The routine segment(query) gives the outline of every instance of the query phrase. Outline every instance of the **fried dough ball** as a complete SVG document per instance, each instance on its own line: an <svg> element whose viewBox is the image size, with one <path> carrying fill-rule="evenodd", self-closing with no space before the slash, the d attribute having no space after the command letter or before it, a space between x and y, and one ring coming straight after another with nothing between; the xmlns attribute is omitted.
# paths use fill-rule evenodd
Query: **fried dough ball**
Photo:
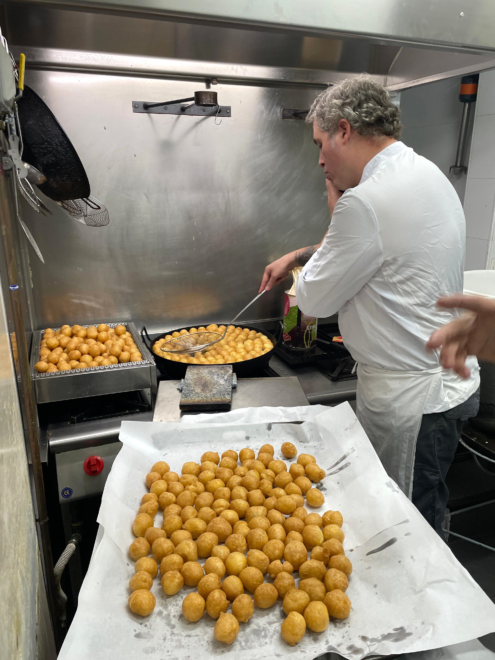
<svg viewBox="0 0 495 660"><path fill-rule="evenodd" d="M277 600L279 595L277 589L273 584L267 583L263 583L256 588L254 592L254 601L257 607L263 609L267 609L271 607L275 604Z"/></svg>
<svg viewBox="0 0 495 660"><path fill-rule="evenodd" d="M198 478L200 482L201 483L206 486L207 483L215 479L215 474L214 472L209 470L205 470L200 473Z"/></svg>
<svg viewBox="0 0 495 660"><path fill-rule="evenodd" d="M162 525L162 529L166 532L167 536L171 536L173 532L182 529L183 522L180 516L175 514L173 515L167 515L164 519ZM139 515L145 515L144 513Z"/></svg>
<svg viewBox="0 0 495 660"><path fill-rule="evenodd" d="M182 557L176 554L172 554L163 558L160 564L160 570L161 576L170 571L181 571L184 561Z"/></svg>
<svg viewBox="0 0 495 660"><path fill-rule="evenodd" d="M296 531L290 531L287 535L285 542L286 547L290 542L298 541L297 542L303 543L303 539L302 534Z"/></svg>
<svg viewBox="0 0 495 660"><path fill-rule="evenodd" d="M260 479L259 474L255 471L249 470L246 476L242 477L241 484L244 487L249 491L259 489Z"/></svg>
<svg viewBox="0 0 495 660"><path fill-rule="evenodd" d="M272 455L273 456L275 452L274 447L270 444L265 444L260 448L259 453L268 453Z"/></svg>
<svg viewBox="0 0 495 660"><path fill-rule="evenodd" d="M248 502L250 506L259 506L264 505L265 497L261 490L257 489L248 492Z"/></svg>
<svg viewBox="0 0 495 660"><path fill-rule="evenodd" d="M215 464L216 465L218 465L220 461L220 458L217 452L207 451L201 457L201 463L208 462L206 461L211 462Z"/></svg>
<svg viewBox="0 0 495 660"><path fill-rule="evenodd" d="M312 486L312 482L305 476L298 476L294 481L295 485L296 485L300 488L303 495L306 495L309 490L310 490Z"/></svg>
<svg viewBox="0 0 495 660"><path fill-rule="evenodd" d="M276 511L276 506L277 498L275 497L270 496L265 500L265 504L264 505L268 512L269 513L274 510L277 514L278 513L280 512Z"/></svg>
<svg viewBox="0 0 495 660"><path fill-rule="evenodd" d="M239 459L243 462L255 458L255 453L252 449L248 448L243 448L239 453Z"/></svg>
<svg viewBox="0 0 495 660"><path fill-rule="evenodd" d="M145 617L150 615L156 604L156 600L153 594L149 590L143 589L138 589L131 594L128 600L129 607L133 613Z"/></svg>
<svg viewBox="0 0 495 660"><path fill-rule="evenodd" d="M200 468L200 473L204 471L210 471L214 474L216 470L218 467L218 465L211 461L205 461L201 463Z"/></svg>
<svg viewBox="0 0 495 660"><path fill-rule="evenodd" d="M260 516L256 517L251 519L248 524L249 530L260 529L264 531L268 533L268 529L272 526L267 518Z"/></svg>
<svg viewBox="0 0 495 660"><path fill-rule="evenodd" d="M197 517L197 510L192 506L187 506L182 509L180 515L182 519L184 523L185 522L190 519Z"/></svg>
<svg viewBox="0 0 495 660"><path fill-rule="evenodd" d="M178 505L184 508L187 506L191 506L194 504L196 497L194 493L188 490L184 490L184 491L177 495L177 499L176 501Z"/></svg>
<svg viewBox="0 0 495 660"><path fill-rule="evenodd" d="M289 496L285 495L277 499L276 509L280 512L286 515L293 513L297 507L296 503L292 497L293 496Z"/></svg>
<svg viewBox="0 0 495 660"><path fill-rule="evenodd" d="M344 573L348 578L351 574L353 569L351 561L345 556L340 554L330 557L328 563L328 567L336 569Z"/></svg>
<svg viewBox="0 0 495 660"><path fill-rule="evenodd" d="M239 631L239 622L234 615L227 613L221 613L214 628L214 636L216 640L228 644L232 644L235 640Z"/></svg>
<svg viewBox="0 0 495 660"><path fill-rule="evenodd" d="M227 456L222 458L219 464L219 467L223 468L227 468L233 470L237 467L237 461L231 457Z"/></svg>
<svg viewBox="0 0 495 660"><path fill-rule="evenodd" d="M271 525L267 531L267 533L269 540L276 540L285 541L286 536L286 532L283 526L279 524L274 524L276 525Z"/></svg>
<svg viewBox="0 0 495 660"><path fill-rule="evenodd" d="M298 494L292 493L294 494L289 495L289 496L295 503L297 508L303 507L305 502L303 496Z"/></svg>
<svg viewBox="0 0 495 660"><path fill-rule="evenodd" d="M324 496L322 492L316 488L311 488L306 492L306 497L307 503L311 506L315 508L322 506L325 500Z"/></svg>
<svg viewBox="0 0 495 660"><path fill-rule="evenodd" d="M210 592L206 600L206 610L209 616L214 619L218 619L221 614L227 611L229 606L229 602L226 596L224 591L220 589L216 589Z"/></svg>
<svg viewBox="0 0 495 660"><path fill-rule="evenodd" d="M286 533L293 531L299 532L301 534L305 526L304 521L300 518L293 515L284 521L283 526Z"/></svg>
<svg viewBox="0 0 495 660"><path fill-rule="evenodd" d="M136 537L144 537L147 529L154 526L154 520L149 514L145 513L141 513L136 516L134 521L132 531Z"/></svg>
<svg viewBox="0 0 495 660"><path fill-rule="evenodd" d="M224 563L229 555L230 555L230 551L226 546L222 545L217 545L212 548L211 555L213 557L217 557L221 559Z"/></svg>
<svg viewBox="0 0 495 660"><path fill-rule="evenodd" d="M330 558L335 555L345 555L345 552L341 542L333 538L323 542L323 546L329 553Z"/></svg>
<svg viewBox="0 0 495 660"><path fill-rule="evenodd" d="M216 478L214 480L208 481L205 487L207 492L214 493L218 488L222 488L226 486L222 479Z"/></svg>
<svg viewBox="0 0 495 660"><path fill-rule="evenodd" d="M177 497L184 491L184 485L179 482L169 482L167 491Z"/></svg>
<svg viewBox="0 0 495 660"><path fill-rule="evenodd" d="M231 498L231 492L229 488L225 487L216 490L214 494L214 501L219 500L221 499L230 502ZM212 508L214 508L213 505Z"/></svg>
<svg viewBox="0 0 495 660"><path fill-rule="evenodd" d="M235 524L240 521L239 520L239 515L233 510L229 509L221 512L219 516L220 517L224 518L234 528ZM234 529L234 534L236 533Z"/></svg>
<svg viewBox="0 0 495 660"><path fill-rule="evenodd" d="M233 526L233 533L235 534L239 534L245 537L246 538L249 533L251 529L248 524L244 521L243 520L241 521L237 521Z"/></svg>
<svg viewBox="0 0 495 660"><path fill-rule="evenodd" d="M164 519L169 516L180 516L182 509L181 507L176 504L171 504L164 509L163 514L163 519Z"/></svg>
<svg viewBox="0 0 495 660"><path fill-rule="evenodd" d="M316 525L321 528L323 527L323 521L321 516L317 513L311 513L306 516L305 521L305 525Z"/></svg>
<svg viewBox="0 0 495 660"><path fill-rule="evenodd" d="M183 541L193 539L191 534L188 530L180 529L182 530L177 530L172 533L169 540L173 543L174 547L176 547Z"/></svg>
<svg viewBox="0 0 495 660"><path fill-rule="evenodd" d="M325 564L323 562L311 559L306 561L300 566L299 571L299 575L301 579L315 578L321 581L323 580L327 571Z"/></svg>
<svg viewBox="0 0 495 660"><path fill-rule="evenodd" d="M309 454L302 453L304 454L300 454L297 460L297 462L301 465L306 468L307 465L311 463L316 463L316 461L315 457Z"/></svg>
<svg viewBox="0 0 495 660"><path fill-rule="evenodd" d="M323 602L327 608L329 615L337 619L344 619L349 616L351 609L351 602L347 595L337 588L327 593Z"/></svg>
<svg viewBox="0 0 495 660"><path fill-rule="evenodd" d="M169 506L176 503L176 497L173 493L169 492L163 492L158 499L159 505L163 510L167 508Z"/></svg>
<svg viewBox="0 0 495 660"><path fill-rule="evenodd" d="M314 632L323 632L329 626L329 616L327 607L322 601L311 601L304 612L304 617L308 628Z"/></svg>
<svg viewBox="0 0 495 660"><path fill-rule="evenodd" d="M229 575L234 575L238 576L241 572L247 565L247 558L243 553L239 552L233 552L225 559L225 567Z"/></svg>
<svg viewBox="0 0 495 660"><path fill-rule="evenodd" d="M203 520L208 524L217 517L215 512L209 507L203 507L199 510L197 518L201 520Z"/></svg>
<svg viewBox="0 0 495 660"><path fill-rule="evenodd" d="M298 463L294 463L289 467L289 472L295 481L298 477L305 476L305 468L301 465Z"/></svg>
<svg viewBox="0 0 495 660"><path fill-rule="evenodd" d="M295 587L295 582L293 576L285 571L281 571L276 577L273 584L278 591L279 597L283 599L289 589Z"/></svg>
<svg viewBox="0 0 495 660"><path fill-rule="evenodd" d="M300 488L294 483L288 483L285 487L284 489L287 495L296 495L300 497L302 496L302 492Z"/></svg>
<svg viewBox="0 0 495 660"><path fill-rule="evenodd" d="M348 585L348 579L345 573L335 568L329 568L325 575L324 581L327 592L337 589L343 592L347 591Z"/></svg>
<svg viewBox="0 0 495 660"><path fill-rule="evenodd" d="M141 499L141 504L145 504L145 503L150 501L154 501L158 502L158 497L155 493L147 492L149 493L145 493Z"/></svg>
<svg viewBox="0 0 495 660"><path fill-rule="evenodd" d="M326 565L327 565L330 557L330 553L328 549L321 546L317 546L311 550L311 559L317 561L321 562Z"/></svg>
<svg viewBox="0 0 495 660"><path fill-rule="evenodd" d="M209 557L206 561L204 565L204 570L205 574L209 574L213 573L217 575L221 578L225 575L226 569L224 562L220 558L214 557Z"/></svg>
<svg viewBox="0 0 495 660"><path fill-rule="evenodd" d="M304 616L296 611L292 611L282 623L281 626L281 633L282 637L289 645L294 646L302 640L306 631L306 622Z"/></svg>
<svg viewBox="0 0 495 660"><path fill-rule="evenodd" d="M222 499L217 499L212 505L211 507L215 512L218 516L224 511L229 509L230 505L229 501Z"/></svg>
<svg viewBox="0 0 495 660"><path fill-rule="evenodd" d="M248 550L247 557L247 565L251 567L257 568L263 575L267 572L269 564L269 560L267 556L260 550L256 549Z"/></svg>
<svg viewBox="0 0 495 660"><path fill-rule="evenodd" d="M268 511L267 516L266 516L272 525L275 524L283 524L285 529L285 523L286 519L284 515L276 509L271 509L273 510Z"/></svg>
<svg viewBox="0 0 495 660"><path fill-rule="evenodd" d="M226 593L228 600L232 602L239 596L244 593L244 587L239 577L234 575L230 575L223 581L221 589Z"/></svg>
<svg viewBox="0 0 495 660"><path fill-rule="evenodd" d="M186 473L187 474L182 474L179 479L179 483L180 483L185 487L191 485L197 484L198 482L198 478L192 474Z"/></svg>
<svg viewBox="0 0 495 660"><path fill-rule="evenodd" d="M206 531L216 534L219 540L219 543L224 543L228 537L232 534L232 526L223 518L214 518L207 526Z"/></svg>
<svg viewBox="0 0 495 660"><path fill-rule="evenodd" d="M263 498L268 497L270 495L273 485L272 487L272 482L266 479L262 479L260 482L259 486L259 490L263 496ZM257 493L258 491L251 491Z"/></svg>
<svg viewBox="0 0 495 660"><path fill-rule="evenodd" d="M292 476L286 471L283 471L276 475L274 482L274 483L276 487L285 489L287 485L289 485L293 480Z"/></svg>
<svg viewBox="0 0 495 660"><path fill-rule="evenodd" d="M139 589L143 589L147 590L151 589L153 583L153 579L149 573L145 571L139 571L138 573L134 574L131 578L129 582L129 587L131 591L135 591Z"/></svg>
<svg viewBox="0 0 495 660"><path fill-rule="evenodd" d="M194 592L187 595L182 602L182 613L186 620L193 623L199 621L203 616L205 609L205 599L197 593Z"/></svg>
<svg viewBox="0 0 495 660"><path fill-rule="evenodd" d="M211 557L211 552L214 546L218 545L218 539L217 535L211 532L204 532L197 538L196 543L199 558L200 557Z"/></svg>
<svg viewBox="0 0 495 660"><path fill-rule="evenodd" d="M183 476L184 475L187 474L191 474L195 476L198 476L200 472L200 465L194 462L190 461L183 464L181 472Z"/></svg>
<svg viewBox="0 0 495 660"><path fill-rule="evenodd" d="M303 542L308 550L311 550L315 547L323 544L324 540L324 535L321 529L317 525L311 524L305 526L302 532Z"/></svg>
<svg viewBox="0 0 495 660"><path fill-rule="evenodd" d="M200 595L206 600L210 592L215 589L219 589L221 584L221 578L215 573L209 573L203 577L200 581L197 586L197 590Z"/></svg>
<svg viewBox="0 0 495 660"><path fill-rule="evenodd" d="M262 549L264 553L270 561L280 560L284 556L284 552L285 548L283 541L276 539L272 539L265 544Z"/></svg>
<svg viewBox="0 0 495 660"><path fill-rule="evenodd" d="M288 574L292 574L294 569L291 563L287 561L283 563L279 560L275 560L269 564L268 569L268 573L272 579L275 579L279 573L283 572L287 572Z"/></svg>
<svg viewBox="0 0 495 660"><path fill-rule="evenodd" d="M297 454L297 450L295 446L291 443L290 442L286 442L282 444L281 451L283 455L287 458L294 458Z"/></svg>
<svg viewBox="0 0 495 660"><path fill-rule="evenodd" d="M180 591L184 584L184 579L182 575L177 571L169 571L163 575L161 581L161 585L164 592L169 596L174 595Z"/></svg>
<svg viewBox="0 0 495 660"><path fill-rule="evenodd" d="M152 472L156 472L160 474L162 476L166 473L170 471L170 468L168 464L164 461L159 461L152 466L151 471Z"/></svg>
<svg viewBox="0 0 495 660"><path fill-rule="evenodd" d="M287 467L284 461L280 460L273 460L269 463L268 468L271 470L277 475L282 472L287 470Z"/></svg>
<svg viewBox="0 0 495 660"><path fill-rule="evenodd" d="M232 475L228 481L227 480L226 487L228 488L232 491L235 487L240 486L242 479L243 478L237 475Z"/></svg>
<svg viewBox="0 0 495 660"><path fill-rule="evenodd" d="M325 471L315 463L311 463L306 466L305 471L306 476L314 483L320 482L326 475Z"/></svg>
<svg viewBox="0 0 495 660"><path fill-rule="evenodd" d="M159 564L163 559L163 558L173 553L174 553L174 543L170 540L162 537L155 540L152 546L152 554L155 559Z"/></svg>
<svg viewBox="0 0 495 660"><path fill-rule="evenodd" d="M243 477L247 475L248 470L246 467L242 466L239 466L235 468L234 473L235 475Z"/></svg>
<svg viewBox="0 0 495 660"><path fill-rule="evenodd" d="M148 555L150 550L150 543L143 537L139 537L134 540L131 544L129 548L129 554L132 560L135 561L139 559Z"/></svg>
<svg viewBox="0 0 495 660"><path fill-rule="evenodd" d="M159 538L166 538L166 534L164 530L158 529L160 528L151 527L146 530L145 537L144 537L148 542L152 546L153 542Z"/></svg>
<svg viewBox="0 0 495 660"><path fill-rule="evenodd" d="M150 493L155 493L159 498L162 493L166 493L167 491L167 482L162 479L158 479L152 483L150 489Z"/></svg>
<svg viewBox="0 0 495 660"><path fill-rule="evenodd" d="M345 535L341 528L335 524L328 524L323 529L323 534L326 540L332 539L336 539L342 543L345 539Z"/></svg>
<svg viewBox="0 0 495 660"><path fill-rule="evenodd" d="M251 506L247 511L245 517L246 522L250 522L253 518L259 516L263 517L267 517L267 513L268 513L267 509L263 506Z"/></svg>
<svg viewBox="0 0 495 660"><path fill-rule="evenodd" d="M277 500L281 497L285 496L286 495L285 490L281 488L276 487L274 488L273 488L270 494L270 496L276 498Z"/></svg>
<svg viewBox="0 0 495 660"><path fill-rule="evenodd" d="M234 487L231 492L231 501L242 500L247 501L248 491L245 487L239 485L239 486Z"/></svg>
<svg viewBox="0 0 495 660"><path fill-rule="evenodd" d="M158 567L157 563L153 558L149 557L142 557L136 561L135 566L135 573L138 573L140 571L145 571L149 573L152 578L156 577L158 571Z"/></svg>
<svg viewBox="0 0 495 660"><path fill-rule="evenodd" d="M307 560L307 549L303 543L296 541L294 541L285 546L284 553L284 559L292 564L295 570L298 570L301 565Z"/></svg>
<svg viewBox="0 0 495 660"><path fill-rule="evenodd" d="M215 472L215 478L220 480L224 482L225 485L230 479L233 475L233 470L229 468L221 467L219 467Z"/></svg>
<svg viewBox="0 0 495 660"><path fill-rule="evenodd" d="M259 585L263 583L264 579L263 574L258 568L248 566L240 572L239 577L245 589L250 592L253 593Z"/></svg>
<svg viewBox="0 0 495 660"><path fill-rule="evenodd" d="M246 594L240 594L234 601L232 605L232 613L240 623L241 622L247 623L250 620L254 613L254 606L252 598Z"/></svg>
<svg viewBox="0 0 495 660"><path fill-rule="evenodd" d="M158 472L151 472L146 475L145 480L146 485L148 489L149 489L154 482L162 479L162 475Z"/></svg>
<svg viewBox="0 0 495 660"><path fill-rule="evenodd" d="M335 511L329 510L322 515L323 526L326 526L330 524L335 524L342 528L343 520L343 516L339 511Z"/></svg>
<svg viewBox="0 0 495 660"><path fill-rule="evenodd" d="M168 484L175 482L179 482L179 476L176 472L168 471L170 472L164 474L162 477L167 483Z"/></svg>
<svg viewBox="0 0 495 660"><path fill-rule="evenodd" d="M208 492L204 492L197 496L195 499L194 505L197 511L204 507L211 507L214 501L214 495Z"/></svg>
<svg viewBox="0 0 495 660"><path fill-rule="evenodd" d="M250 549L255 549L262 550L264 546L268 543L268 538L267 534L264 530L260 529L252 529L248 534L246 538L247 544Z"/></svg>
<svg viewBox="0 0 495 660"><path fill-rule="evenodd" d="M310 597L306 592L294 587L288 590L283 600L283 609L286 615L294 611L302 614L310 602Z"/></svg>
<svg viewBox="0 0 495 660"><path fill-rule="evenodd" d="M222 458L228 457L233 459L237 464L238 458L238 454L236 451L232 450L227 450L222 453Z"/></svg>
<svg viewBox="0 0 495 660"><path fill-rule="evenodd" d="M299 589L306 592L309 596L311 601L323 601L326 593L325 585L321 581L316 578L308 578L304 579L301 579L299 583Z"/></svg>
<svg viewBox="0 0 495 660"><path fill-rule="evenodd" d="M225 544L229 549L231 553L236 552L245 553L247 548L246 538L240 534L232 534L226 539Z"/></svg>
<svg viewBox="0 0 495 660"><path fill-rule="evenodd" d="M180 572L184 580L184 583L188 586L197 586L202 578L204 577L205 573L202 566L197 562L189 561L184 564L180 570Z"/></svg>
<svg viewBox="0 0 495 660"><path fill-rule="evenodd" d="M259 452L257 460L263 463L266 469L267 468L269 464L273 459L273 455L267 452Z"/></svg>

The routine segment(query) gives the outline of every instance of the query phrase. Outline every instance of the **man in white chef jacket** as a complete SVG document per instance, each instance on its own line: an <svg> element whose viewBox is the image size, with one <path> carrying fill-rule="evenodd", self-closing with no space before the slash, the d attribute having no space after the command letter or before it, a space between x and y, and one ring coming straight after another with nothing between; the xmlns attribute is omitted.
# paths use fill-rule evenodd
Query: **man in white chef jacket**
<svg viewBox="0 0 495 660"><path fill-rule="evenodd" d="M339 83L318 95L306 120L313 123L313 138L320 151L319 164L325 171L331 217L330 225L322 243L287 254L266 267L261 288L269 288L282 281L293 267L305 265L297 284L297 302L303 313L325 318L337 312L344 343L358 363L357 414L386 470L440 535L448 496L445 479L457 446L462 421L477 414L479 399L479 369L475 357L467 358L470 375L466 380L440 366L438 352L426 350L426 343L433 331L452 319L455 313L435 307L438 297L462 291L465 248L465 220L462 206L452 185L436 166L399 141L401 131L400 112L380 85L367 76Z"/></svg>

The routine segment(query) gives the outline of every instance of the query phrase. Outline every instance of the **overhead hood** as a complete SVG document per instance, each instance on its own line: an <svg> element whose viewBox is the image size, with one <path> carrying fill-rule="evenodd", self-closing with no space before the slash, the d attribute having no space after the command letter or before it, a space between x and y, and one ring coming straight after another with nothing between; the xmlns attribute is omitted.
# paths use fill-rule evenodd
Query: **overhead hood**
<svg viewBox="0 0 495 660"><path fill-rule="evenodd" d="M28 56L28 67L81 71L95 70L140 75L200 78L213 77L223 81L275 81L279 84L325 85L364 72L371 74L391 91L451 76L495 68L495 1L487 0L376 0L372 4L367 0L254 0L240 3L229 0L31 0L5 1L0 23L13 51L25 50Z"/></svg>

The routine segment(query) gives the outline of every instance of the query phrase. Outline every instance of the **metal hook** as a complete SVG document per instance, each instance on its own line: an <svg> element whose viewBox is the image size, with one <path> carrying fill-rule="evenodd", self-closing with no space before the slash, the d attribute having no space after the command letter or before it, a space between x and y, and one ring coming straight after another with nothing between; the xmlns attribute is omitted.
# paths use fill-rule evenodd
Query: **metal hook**
<svg viewBox="0 0 495 660"><path fill-rule="evenodd" d="M217 119L219 115L220 111L220 105L217 105L217 113L214 121L215 125L220 125L222 123L222 119L220 119L220 122L217 122Z"/></svg>

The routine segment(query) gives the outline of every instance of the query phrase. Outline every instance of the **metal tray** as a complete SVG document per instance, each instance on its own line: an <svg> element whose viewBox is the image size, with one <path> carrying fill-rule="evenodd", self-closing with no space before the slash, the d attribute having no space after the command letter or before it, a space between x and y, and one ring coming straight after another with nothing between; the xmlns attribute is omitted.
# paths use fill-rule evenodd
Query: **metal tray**
<svg viewBox="0 0 495 660"><path fill-rule="evenodd" d="M144 359L140 362L124 363L93 367L84 370L43 373L36 372L35 365L39 360L40 346L44 330L38 330L33 333L30 367L37 403L44 403L145 389L150 389L153 400L156 396L157 386L156 366L151 354L142 341L140 336L132 322L122 322L120 323L106 323L110 327L124 325L130 333ZM91 324L80 326L88 328Z"/></svg>

